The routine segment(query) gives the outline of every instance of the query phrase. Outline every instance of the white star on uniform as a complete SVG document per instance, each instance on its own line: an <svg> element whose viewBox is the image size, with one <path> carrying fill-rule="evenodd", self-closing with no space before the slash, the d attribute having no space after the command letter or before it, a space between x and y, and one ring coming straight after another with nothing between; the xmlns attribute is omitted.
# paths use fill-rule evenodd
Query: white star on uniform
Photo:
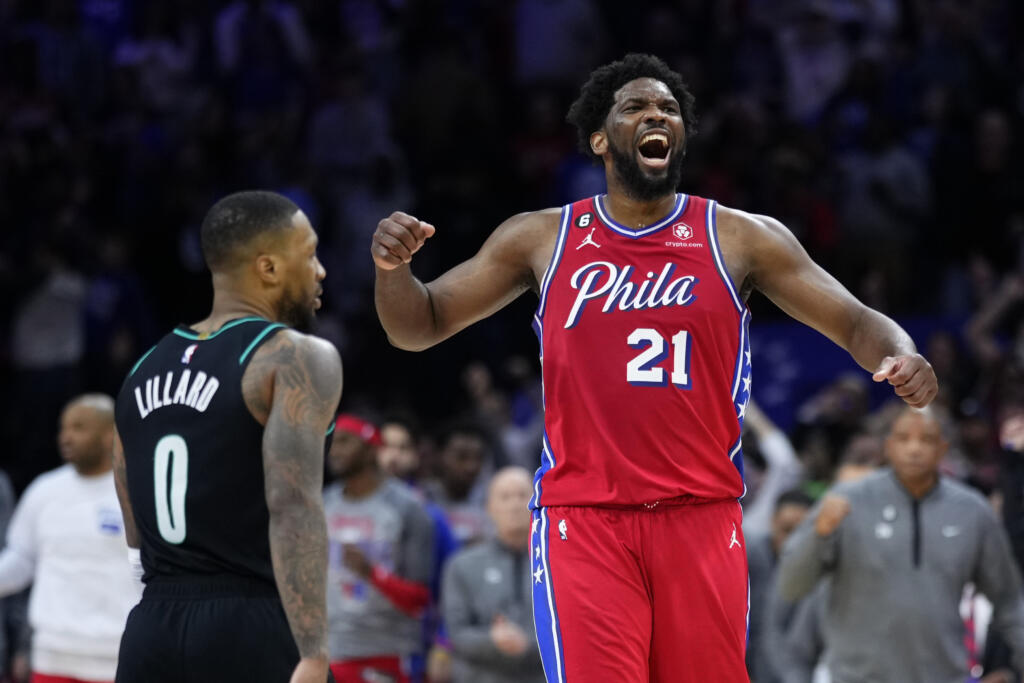
<svg viewBox="0 0 1024 683"><path fill-rule="evenodd" d="M751 362L751 353L748 349L745 353L746 359L746 363L749 365Z"/></svg>
<svg viewBox="0 0 1024 683"><path fill-rule="evenodd" d="M539 559L541 551L539 547L540 546L536 547L535 548L535 556L538 560Z"/></svg>
<svg viewBox="0 0 1024 683"><path fill-rule="evenodd" d="M543 573L544 569L538 566L537 570L533 574L535 579L535 583L540 584L541 582L541 577Z"/></svg>
<svg viewBox="0 0 1024 683"><path fill-rule="evenodd" d="M751 378L749 374L742 379L742 380L744 384L744 392L748 392L750 389L751 382Z"/></svg>
<svg viewBox="0 0 1024 683"><path fill-rule="evenodd" d="M742 419L745 415L745 411L747 406L747 402L743 402L739 407L739 410L738 417Z"/></svg>
<svg viewBox="0 0 1024 683"><path fill-rule="evenodd" d="M532 528L531 533L534 534L537 532L538 524L540 520L538 519L540 518L534 518L532 522Z"/></svg>

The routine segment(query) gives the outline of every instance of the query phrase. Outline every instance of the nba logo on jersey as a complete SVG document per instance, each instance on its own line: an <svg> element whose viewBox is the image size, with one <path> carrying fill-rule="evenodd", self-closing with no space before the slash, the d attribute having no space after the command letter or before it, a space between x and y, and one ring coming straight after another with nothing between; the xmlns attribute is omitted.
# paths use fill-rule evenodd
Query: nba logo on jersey
<svg viewBox="0 0 1024 683"><path fill-rule="evenodd" d="M567 539L567 526L566 521L563 519L559 521L558 528L561 540L566 541Z"/></svg>
<svg viewBox="0 0 1024 683"><path fill-rule="evenodd" d="M685 223L681 222L673 225L672 230L674 236L681 240L687 240L693 236L693 228Z"/></svg>
<svg viewBox="0 0 1024 683"><path fill-rule="evenodd" d="M181 361L182 364L187 364L191 362L192 357L198 346L197 344L193 344L186 348L182 356Z"/></svg>

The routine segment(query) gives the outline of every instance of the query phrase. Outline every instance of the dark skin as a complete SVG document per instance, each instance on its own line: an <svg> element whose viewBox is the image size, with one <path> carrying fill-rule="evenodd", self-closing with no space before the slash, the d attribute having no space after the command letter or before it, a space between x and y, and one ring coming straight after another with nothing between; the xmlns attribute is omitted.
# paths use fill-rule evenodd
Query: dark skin
<svg viewBox="0 0 1024 683"><path fill-rule="evenodd" d="M560 209L550 209L517 215L500 224L475 256L426 284L413 277L409 265L415 252L435 233L435 226L399 211L379 222L370 249L376 266L375 300L378 314L392 344L407 350L424 350L505 306L529 288L537 292L555 246ZM910 336L891 319L863 305L838 281L813 262L791 232L775 219L719 206L717 220L723 258L733 281L741 284L741 296L745 299L756 288L792 317L816 329L850 353L854 360L879 382L888 381L907 404L918 408L927 405L937 393L937 380L929 363L918 353ZM649 77L633 80L618 90L603 127L590 136L591 148L603 159L608 187L606 206L617 223L642 228L668 213L675 198L673 190L650 202L629 197L617 175L609 145L636 155L643 173L653 179L666 172L667 160L646 161L635 147L647 132L663 132L669 136L670 154L683 154L686 133L677 102L666 85Z"/></svg>
<svg viewBox="0 0 1024 683"><path fill-rule="evenodd" d="M255 352L242 378L242 394L248 410L264 428L263 457L266 502L270 513L269 534L273 569L280 597L301 658L289 683L323 683L328 674L326 595L327 550L325 517L322 506L323 437L334 416L342 388L342 365L336 349L326 341L288 329L275 334ZM239 250L233 262L213 272L214 298L210 316L190 327L201 334L214 332L231 320L251 315L295 325L294 312L311 317L320 304L319 296L325 272L316 255L317 236L302 212L295 213L289 226L269 231ZM117 438L114 453L115 481L124 516L129 546L138 547L139 538L128 496L123 448Z"/></svg>
<svg viewBox="0 0 1024 683"><path fill-rule="evenodd" d="M76 400L68 404L62 413L57 441L62 458L71 464L81 476L95 476L107 473L111 470L111 455L113 431L113 416L109 411L99 409L83 400Z"/></svg>

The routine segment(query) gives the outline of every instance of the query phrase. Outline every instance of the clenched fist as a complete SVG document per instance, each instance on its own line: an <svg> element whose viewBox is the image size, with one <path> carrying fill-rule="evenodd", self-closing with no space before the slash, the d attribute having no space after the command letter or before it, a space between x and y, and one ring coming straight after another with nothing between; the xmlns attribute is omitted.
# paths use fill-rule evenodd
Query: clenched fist
<svg viewBox="0 0 1024 683"><path fill-rule="evenodd" d="M372 237L371 252L375 265L384 270L391 270L402 264L411 262L412 257L435 232L434 226L400 211L395 211L387 218L380 221Z"/></svg>
<svg viewBox="0 0 1024 683"><path fill-rule="evenodd" d="M875 382L887 381L894 387L895 393L909 405L916 408L923 408L928 405L938 392L937 378L929 362L920 354L885 357L872 377Z"/></svg>
<svg viewBox="0 0 1024 683"><path fill-rule="evenodd" d="M824 537L831 535L850 512L851 506L847 498L834 494L827 494L824 499L815 521L815 531L819 536Z"/></svg>

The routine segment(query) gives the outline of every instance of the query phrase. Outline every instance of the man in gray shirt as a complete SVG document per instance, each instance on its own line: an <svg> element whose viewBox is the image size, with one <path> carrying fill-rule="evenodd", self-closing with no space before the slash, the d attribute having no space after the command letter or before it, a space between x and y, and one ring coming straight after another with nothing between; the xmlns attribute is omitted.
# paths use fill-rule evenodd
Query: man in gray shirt
<svg viewBox="0 0 1024 683"><path fill-rule="evenodd" d="M532 611L532 564L529 557L531 522L528 503L532 493L531 478L527 470L520 467L508 467L494 474L488 493L487 508L497 536L456 553L445 569L441 595L442 612L453 649L453 683L544 683L545 679L535 638Z"/></svg>
<svg viewBox="0 0 1024 683"><path fill-rule="evenodd" d="M350 414L337 417L334 437L327 461L329 470L338 479L324 490L324 504L329 538L327 599L331 670L338 683L361 683L372 680L404 683L410 680L410 657L424 650L421 616L430 599L429 584L433 561L433 524L421 501L407 485L380 472L376 452L382 441L375 425Z"/></svg>
<svg viewBox="0 0 1024 683"><path fill-rule="evenodd" d="M823 575L830 574L832 581L825 612L826 656L833 683L963 683L969 676L964 624L958 609L965 585L971 583L994 604L993 626L1013 648L1015 666L1024 670L1024 605L1019 574L1011 555L1006 535L985 499L968 488L939 474L939 463L947 448L938 422L931 410L906 409L895 419L884 447L891 467L851 484L837 485L821 502L786 544L781 562L778 587L784 599L795 600L809 593Z"/></svg>

